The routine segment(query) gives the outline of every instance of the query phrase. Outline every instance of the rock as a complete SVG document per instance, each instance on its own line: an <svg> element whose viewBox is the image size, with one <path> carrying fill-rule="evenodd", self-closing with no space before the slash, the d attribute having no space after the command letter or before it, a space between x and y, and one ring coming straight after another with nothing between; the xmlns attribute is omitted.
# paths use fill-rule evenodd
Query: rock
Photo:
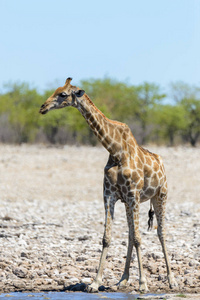
<svg viewBox="0 0 200 300"><path fill-rule="evenodd" d="M80 280L76 277L73 277L69 278L69 280L71 284L78 283L79 281Z"/></svg>
<svg viewBox="0 0 200 300"><path fill-rule="evenodd" d="M119 288L117 287L119 286L114 285L110 285L108 291L109 292L113 293L111 292L117 292Z"/></svg>
<svg viewBox="0 0 200 300"><path fill-rule="evenodd" d="M43 271L41 266L41 268L42 269L37 271L38 276L43 276L44 274L44 269Z"/></svg>
<svg viewBox="0 0 200 300"><path fill-rule="evenodd" d="M187 286L192 286L193 284L193 279L194 278L188 277L184 280L184 284L189 285Z"/></svg>
<svg viewBox="0 0 200 300"><path fill-rule="evenodd" d="M37 273L35 272L33 272L29 274L29 277L31 280L37 277Z"/></svg>
<svg viewBox="0 0 200 300"><path fill-rule="evenodd" d="M35 279L33 282L34 286L41 286L43 284L43 280L41 279Z"/></svg>
<svg viewBox="0 0 200 300"><path fill-rule="evenodd" d="M81 280L82 282L83 283L87 285L87 284L91 284L92 283L92 279L87 277L85 278L84 278Z"/></svg>
<svg viewBox="0 0 200 300"><path fill-rule="evenodd" d="M159 274L158 279L158 281L164 281L165 277L163 275Z"/></svg>
<svg viewBox="0 0 200 300"><path fill-rule="evenodd" d="M21 280L13 280L13 286L18 289L24 289L26 286L25 282L24 282Z"/></svg>
<svg viewBox="0 0 200 300"><path fill-rule="evenodd" d="M79 256L76 258L77 259L75 260L81 262L79 261L84 261L88 258L85 256Z"/></svg>
<svg viewBox="0 0 200 300"><path fill-rule="evenodd" d="M22 267L18 268L15 268L13 271L13 275L14 273L17 277L24 278L27 276L28 271L24 268L20 268Z"/></svg>
<svg viewBox="0 0 200 300"><path fill-rule="evenodd" d="M79 284L80 283L77 284L66 286L66 290L71 291L75 291L73 292L78 291L85 291L87 286L86 285L85 283L81 283Z"/></svg>
<svg viewBox="0 0 200 300"><path fill-rule="evenodd" d="M69 257L73 259L71 260L74 260L75 262L76 258L76 257L74 253L69 253Z"/></svg>
<svg viewBox="0 0 200 300"><path fill-rule="evenodd" d="M7 264L4 262L0 262L0 269L3 270L7 267Z"/></svg>
<svg viewBox="0 0 200 300"><path fill-rule="evenodd" d="M92 273L97 272L97 267L91 266L86 266L85 269Z"/></svg>
<svg viewBox="0 0 200 300"><path fill-rule="evenodd" d="M85 235L83 236L79 236L78 239L80 241L85 241L91 239L91 236Z"/></svg>
<svg viewBox="0 0 200 300"><path fill-rule="evenodd" d="M193 260L189 262L189 266L195 266L196 264L194 260Z"/></svg>
<svg viewBox="0 0 200 300"><path fill-rule="evenodd" d="M27 243L24 239L20 239L18 242L19 245L25 247L27 247Z"/></svg>
<svg viewBox="0 0 200 300"><path fill-rule="evenodd" d="M28 254L24 252L21 252L21 257L23 257L28 258Z"/></svg>
<svg viewBox="0 0 200 300"><path fill-rule="evenodd" d="M64 286L65 279L63 278L55 278L54 280L56 281L59 286Z"/></svg>
<svg viewBox="0 0 200 300"><path fill-rule="evenodd" d="M152 264L147 266L148 271L152 274L156 274L158 270L158 269L157 265L156 265L152 263Z"/></svg>

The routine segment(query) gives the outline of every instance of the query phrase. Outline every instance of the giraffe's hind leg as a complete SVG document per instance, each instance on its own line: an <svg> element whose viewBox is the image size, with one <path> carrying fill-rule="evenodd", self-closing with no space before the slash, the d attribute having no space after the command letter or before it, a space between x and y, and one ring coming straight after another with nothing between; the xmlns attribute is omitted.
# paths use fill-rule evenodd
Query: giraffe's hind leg
<svg viewBox="0 0 200 300"><path fill-rule="evenodd" d="M167 275L170 288L173 288L177 286L177 284L173 275L170 264L166 246L165 235L165 211L167 195L166 193L162 193L162 190L161 190L158 195L151 199L152 201L156 216L157 220L157 226L158 224L157 231L157 232L162 248L166 264L167 271Z"/></svg>
<svg viewBox="0 0 200 300"><path fill-rule="evenodd" d="M138 192L133 192L133 196L132 198L128 198L126 204L125 203L126 209L127 218L129 229L129 240L128 249L125 267L124 272L121 279L119 283L119 286L124 285L126 284L129 278L129 270L131 257L133 246L135 246L138 261L139 271L139 289L141 293L145 293L148 292L147 282L145 276L142 263L141 248L141 239L139 229L139 214L140 196Z"/></svg>
<svg viewBox="0 0 200 300"><path fill-rule="evenodd" d="M133 218L132 209L126 204L125 204L127 219L129 230L129 236L127 253L125 266L124 271L122 277L119 282L118 285L120 287L124 287L128 281L129 277L129 271L131 259L134 242L133 241L134 232L133 223Z"/></svg>

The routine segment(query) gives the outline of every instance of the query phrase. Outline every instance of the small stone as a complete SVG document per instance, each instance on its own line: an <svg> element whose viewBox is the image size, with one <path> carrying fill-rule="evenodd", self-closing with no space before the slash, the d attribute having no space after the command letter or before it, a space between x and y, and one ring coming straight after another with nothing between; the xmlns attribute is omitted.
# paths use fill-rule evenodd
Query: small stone
<svg viewBox="0 0 200 300"><path fill-rule="evenodd" d="M162 275L159 274L158 279L158 281L160 281L164 279Z"/></svg>
<svg viewBox="0 0 200 300"><path fill-rule="evenodd" d="M13 271L13 275L14 273L17 277L24 278L26 277L28 272L27 271L25 268L15 268Z"/></svg>
<svg viewBox="0 0 200 300"><path fill-rule="evenodd" d="M88 266L84 269L87 270L88 270L88 271L93 273L97 271L97 267L92 266Z"/></svg>
<svg viewBox="0 0 200 300"><path fill-rule="evenodd" d="M42 270L38 270L37 272L38 276L40 276L44 275L44 271Z"/></svg>
<svg viewBox="0 0 200 300"><path fill-rule="evenodd" d="M20 239L18 243L21 247L22 246L27 247L27 244L25 240L21 239Z"/></svg>
<svg viewBox="0 0 200 300"><path fill-rule="evenodd" d="M37 273L35 272L34 272L29 275L29 279L31 279L31 280L37 277Z"/></svg>
<svg viewBox="0 0 200 300"><path fill-rule="evenodd" d="M79 241L83 241L91 239L91 236L85 235L83 236L79 236L78 239Z"/></svg>
<svg viewBox="0 0 200 300"><path fill-rule="evenodd" d="M55 279L55 280L59 286L63 286L65 281L63 278L58 278L60 279Z"/></svg>
<svg viewBox="0 0 200 300"><path fill-rule="evenodd" d="M86 277L88 278L84 278L80 281L82 281L82 283L87 284L91 284L92 280L93 279Z"/></svg>
<svg viewBox="0 0 200 300"><path fill-rule="evenodd" d="M59 275L59 270L58 269L54 269L52 273L52 275Z"/></svg>
<svg viewBox="0 0 200 300"><path fill-rule="evenodd" d="M34 285L37 286L41 286L43 284L43 280L41 279L38 279L34 280Z"/></svg>
<svg viewBox="0 0 200 300"><path fill-rule="evenodd" d="M3 262L0 262L0 269L2 270L6 268L7 266L7 264Z"/></svg>
<svg viewBox="0 0 200 300"><path fill-rule="evenodd" d="M13 282L13 286L19 289L23 289L27 286L26 285L23 281L19 280L14 280Z"/></svg>
<svg viewBox="0 0 200 300"><path fill-rule="evenodd" d="M148 264L147 268L151 274L156 274L158 269L157 265L153 264L149 265Z"/></svg>
<svg viewBox="0 0 200 300"><path fill-rule="evenodd" d="M118 286L114 285L112 286L111 286L110 290L111 288L111 292L117 292L118 288Z"/></svg>
<svg viewBox="0 0 200 300"><path fill-rule="evenodd" d="M70 252L68 256L73 260L76 260L76 257L73 252L71 254Z"/></svg>
<svg viewBox="0 0 200 300"><path fill-rule="evenodd" d="M76 261L85 261L87 258L84 256L78 256L76 259Z"/></svg>
<svg viewBox="0 0 200 300"><path fill-rule="evenodd" d="M76 277L72 277L68 280L72 283L76 283L79 282L79 279Z"/></svg>
<svg viewBox="0 0 200 300"><path fill-rule="evenodd" d="M152 253L152 257L155 261L156 260L161 258L161 256L159 252L156 252Z"/></svg>
<svg viewBox="0 0 200 300"><path fill-rule="evenodd" d="M191 277L189 277L184 280L184 284L191 286L193 285L193 281Z"/></svg>
<svg viewBox="0 0 200 300"><path fill-rule="evenodd" d="M21 252L21 257L23 257L28 258L28 257L27 253L23 252Z"/></svg>
<svg viewBox="0 0 200 300"><path fill-rule="evenodd" d="M189 264L189 266L194 266L195 264L195 262L194 261L190 261Z"/></svg>

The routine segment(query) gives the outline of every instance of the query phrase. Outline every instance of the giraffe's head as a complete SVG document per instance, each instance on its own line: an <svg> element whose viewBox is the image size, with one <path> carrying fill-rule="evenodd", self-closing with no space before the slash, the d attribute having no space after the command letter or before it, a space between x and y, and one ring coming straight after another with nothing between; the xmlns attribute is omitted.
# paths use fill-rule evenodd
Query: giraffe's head
<svg viewBox="0 0 200 300"><path fill-rule="evenodd" d="M75 86L72 86L70 83L72 79L72 78L68 77L66 81L64 86L62 87L57 88L53 94L49 97L41 107L39 112L42 114L46 114L49 111L55 109L63 108L67 106L77 106L77 98L82 97L84 94L86 92L80 89Z"/></svg>

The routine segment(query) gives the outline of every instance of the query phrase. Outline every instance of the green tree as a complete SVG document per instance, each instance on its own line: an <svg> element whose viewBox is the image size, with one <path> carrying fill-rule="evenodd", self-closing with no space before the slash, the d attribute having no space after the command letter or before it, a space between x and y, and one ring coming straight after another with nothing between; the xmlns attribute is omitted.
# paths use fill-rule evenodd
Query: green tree
<svg viewBox="0 0 200 300"><path fill-rule="evenodd" d="M193 98L197 98L200 99L200 88L196 87L197 86L190 85L182 81L176 81L178 82L171 83L169 86L169 95L170 97L174 102L176 104L180 103L183 99Z"/></svg>
<svg viewBox="0 0 200 300"><path fill-rule="evenodd" d="M125 122L135 113L136 109L135 107L137 99L136 89L134 86L130 86L124 83L113 80L109 78L102 79L104 80L99 79L95 79L85 80L81 81L81 86L91 98L97 106L108 118L115 119L122 122Z"/></svg>
<svg viewBox="0 0 200 300"><path fill-rule="evenodd" d="M40 97L35 88L31 90L28 84L23 83L21 84L10 84L6 86L7 90L5 94L0 96L1 103L0 114L5 116L6 115L10 125L12 129L15 133L15 138L14 142L20 143L27 142L33 142L39 125L38 122L38 117L36 111L38 112L38 105Z"/></svg>
<svg viewBox="0 0 200 300"><path fill-rule="evenodd" d="M145 82L141 85L137 86L137 102L136 106L137 110L136 112L136 116L140 123L142 131L142 136L141 143L144 144L147 142L148 132L147 127L154 122L152 116L154 113L154 111L156 104L161 103L161 102L166 96L165 94L161 92L161 90L160 86L153 83L149 83Z"/></svg>
<svg viewBox="0 0 200 300"><path fill-rule="evenodd" d="M190 98L184 98L180 103L185 110L185 128L183 132L187 140L189 140L189 141L192 146L196 146L196 144L200 136L200 99Z"/></svg>
<svg viewBox="0 0 200 300"><path fill-rule="evenodd" d="M156 131L158 135L161 140L169 140L170 146L173 146L176 135L180 134L181 131L185 129L186 124L185 123L185 111L183 107L179 105L176 106L168 104L166 105L157 105L155 109L154 119L156 124L158 125L156 129Z"/></svg>
<svg viewBox="0 0 200 300"><path fill-rule="evenodd" d="M152 133L156 131L157 139L164 141L168 140L172 146L176 137L181 137L195 146L200 136L200 88L186 84L182 82L172 83L170 86L170 95L174 102L171 104L164 105L163 102L165 95L159 86L155 84L146 82L137 86L131 85L108 78L102 79L93 79L81 81L81 86L91 98L99 109L109 118L127 123L133 131L140 143L144 144L153 137ZM40 107L53 92L53 90L48 90L41 94L37 90L26 83L13 83L4 87L6 91L0 95L0 141L4 142L25 143L23 142L48 141L51 143L65 143L72 142L96 144L97 140L84 119L76 109L72 108L54 111L44 117L38 113Z"/></svg>
<svg viewBox="0 0 200 300"><path fill-rule="evenodd" d="M200 88L195 86L192 86L182 82L179 82L171 84L171 93L174 100L176 104L181 105L185 111L185 127L182 133L186 140L188 140L192 146L195 146L200 136Z"/></svg>

